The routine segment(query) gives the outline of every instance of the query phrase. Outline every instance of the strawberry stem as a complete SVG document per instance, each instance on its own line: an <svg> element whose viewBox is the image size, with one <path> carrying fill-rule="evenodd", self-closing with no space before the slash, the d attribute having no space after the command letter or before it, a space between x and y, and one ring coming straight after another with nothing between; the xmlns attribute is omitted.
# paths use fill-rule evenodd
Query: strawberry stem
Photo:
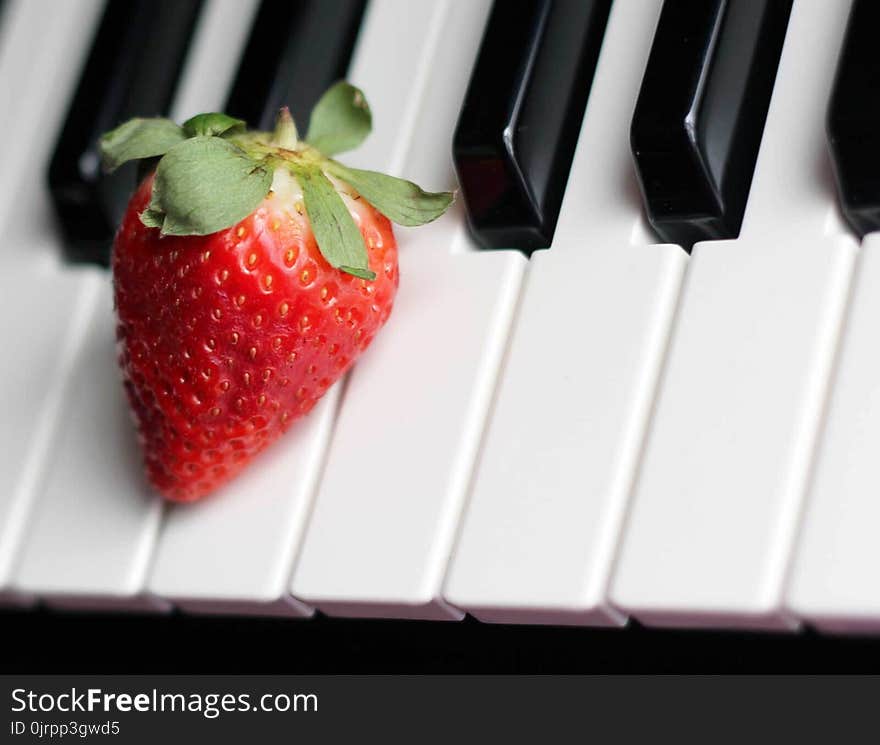
<svg viewBox="0 0 880 745"><path fill-rule="evenodd" d="M273 144L285 150L295 150L298 144L298 134L296 126L290 112L289 108L285 106L280 109L276 119L273 135Z"/></svg>

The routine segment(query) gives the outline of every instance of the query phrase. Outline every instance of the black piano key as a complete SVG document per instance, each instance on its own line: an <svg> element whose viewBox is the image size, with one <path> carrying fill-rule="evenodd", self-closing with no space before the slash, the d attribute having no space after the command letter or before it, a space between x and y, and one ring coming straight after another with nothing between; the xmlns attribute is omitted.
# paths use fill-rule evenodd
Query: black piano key
<svg viewBox="0 0 880 745"><path fill-rule="evenodd" d="M136 181L137 165L129 163L110 176L101 173L97 142L101 134L134 116L166 115L171 104L202 0L108 0L49 166L49 187L65 241L65 253L70 260L107 264L113 235Z"/></svg>
<svg viewBox="0 0 880 745"><path fill-rule="evenodd" d="M494 1L454 136L453 155L471 230L478 243L485 248L518 248L528 253L551 244L612 0L524 0L513 6L506 0Z"/></svg>
<svg viewBox="0 0 880 745"><path fill-rule="evenodd" d="M262 0L235 80L225 108L226 113L245 120L253 127L271 130L278 109L285 104L289 107L301 130L306 131L310 111L321 95L333 83L345 77L367 0Z"/></svg>
<svg viewBox="0 0 880 745"><path fill-rule="evenodd" d="M880 58L876 37L880 22L880 4L875 0L855 0L852 7L831 98L828 115L828 134L843 213L860 236L880 229Z"/></svg>
<svg viewBox="0 0 880 745"><path fill-rule="evenodd" d="M649 220L662 239L689 248L700 240L734 238L739 234L792 4L791 0L706 0L702 2L666 1L662 10L632 122L631 141Z"/></svg>

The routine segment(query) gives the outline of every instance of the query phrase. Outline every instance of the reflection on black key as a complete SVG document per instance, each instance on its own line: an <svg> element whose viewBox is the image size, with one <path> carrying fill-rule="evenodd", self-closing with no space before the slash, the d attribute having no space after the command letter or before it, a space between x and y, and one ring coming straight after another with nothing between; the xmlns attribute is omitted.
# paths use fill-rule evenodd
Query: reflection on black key
<svg viewBox="0 0 880 745"><path fill-rule="evenodd" d="M667 0L662 10L632 123L631 141L650 222L662 239L691 248L696 241L737 237L741 225L792 4L791 0L706 0L697 4Z"/></svg>
<svg viewBox="0 0 880 745"><path fill-rule="evenodd" d="M852 7L829 109L828 128L831 148L843 211L849 221L860 236L880 229L880 55L877 37L880 21L880 4L875 0L855 0Z"/></svg>
<svg viewBox="0 0 880 745"><path fill-rule="evenodd" d="M487 248L517 248L528 252L551 243L612 0L524 0L513 5L507 0L495 0L486 28L455 133L453 154L471 229L478 243Z"/></svg>
<svg viewBox="0 0 880 745"><path fill-rule="evenodd" d="M65 239L65 251L69 259L107 264L112 237L136 181L136 164L128 164L109 176L101 174L97 143L100 134L135 116L167 115L202 0L108 0L99 26L50 164L49 181L52 197Z"/></svg>
<svg viewBox="0 0 880 745"><path fill-rule="evenodd" d="M225 108L226 113L245 120L253 127L271 130L278 109L285 104L289 107L301 130L306 131L310 111L322 93L333 83L345 76L367 0L262 0L231 92Z"/></svg>

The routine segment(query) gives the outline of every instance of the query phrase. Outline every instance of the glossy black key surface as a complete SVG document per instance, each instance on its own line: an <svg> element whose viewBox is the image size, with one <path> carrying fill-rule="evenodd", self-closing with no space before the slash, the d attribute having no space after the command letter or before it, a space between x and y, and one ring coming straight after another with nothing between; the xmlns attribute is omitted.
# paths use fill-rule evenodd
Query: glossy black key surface
<svg viewBox="0 0 880 745"><path fill-rule="evenodd" d="M485 248L517 248L528 252L551 244L612 0L523 0L513 5L507 0L494 1L454 136L453 155L471 230L478 243Z"/></svg>
<svg viewBox="0 0 880 745"><path fill-rule="evenodd" d="M289 107L301 130L306 131L310 111L322 93L346 74L367 0L262 0L225 109L226 113L245 120L253 127L271 129L278 109L285 104Z"/></svg>
<svg viewBox="0 0 880 745"><path fill-rule="evenodd" d="M734 238L739 234L792 4L791 0L703 0L696 2L665 0L632 122L631 142L649 219L661 239L691 248L695 241Z"/></svg>
<svg viewBox="0 0 880 745"><path fill-rule="evenodd" d="M113 235L136 181L137 165L129 163L110 176L101 173L97 142L101 134L134 116L166 115L169 110L202 0L108 0L56 146L49 169L49 185L65 242L65 253L70 260L107 264Z"/></svg>
<svg viewBox="0 0 880 745"><path fill-rule="evenodd" d="M880 21L880 4L875 0L854 0L839 62L828 114L828 133L843 212L860 236L880 229L880 54L877 37Z"/></svg>

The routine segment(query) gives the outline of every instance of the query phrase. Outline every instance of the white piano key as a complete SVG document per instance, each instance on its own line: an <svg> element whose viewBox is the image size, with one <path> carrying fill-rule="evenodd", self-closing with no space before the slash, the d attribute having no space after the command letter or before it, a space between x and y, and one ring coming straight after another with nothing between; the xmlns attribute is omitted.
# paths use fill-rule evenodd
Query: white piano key
<svg viewBox="0 0 880 745"><path fill-rule="evenodd" d="M53 143L51 136L37 137L34 133L55 131L65 111L56 102L65 100L75 81L75 66L69 63L84 54L100 8L99 0L72 0L59 6L46 0L10 2L4 10L0 46L0 115L5 136L0 148L0 227L3 237L4 272L0 278L0 290L5 308L16 309L0 318L0 334L7 348L15 351L0 360L0 409L3 413L3 425L0 429L0 602L27 599L27 595L11 586L15 560L26 524L33 489L46 456L48 441L57 413L64 376L71 363L87 308L79 294L90 281L90 272L79 270L64 274L51 256L51 245L35 237L49 216L35 208L44 190L41 174Z"/></svg>
<svg viewBox="0 0 880 745"><path fill-rule="evenodd" d="M278 615L309 615L312 608L289 595L290 573L298 551L338 407L340 387L333 387L314 411L246 473L214 497L197 504L170 507L158 544L155 565L148 584L152 593L173 599L178 606L191 612ZM422 98L425 81L424 71L433 65L439 20L448 9L447 0L413 3L402 0L373 0L368 7L352 62L350 80L364 89L375 115L375 131L359 151L342 159L365 167L395 170L405 152L415 122L406 109Z"/></svg>
<svg viewBox="0 0 880 745"><path fill-rule="evenodd" d="M94 306L81 335L63 317L68 310L61 305L57 328L63 339L66 334L77 349L69 380L64 370L55 371L49 390L62 386L54 413L57 430L38 451L45 453L27 487L31 514L21 546L13 583L19 591L44 596L49 604L71 608L166 609L168 604L143 591L163 508L160 499L144 485L140 455L122 392L113 347L115 338L109 276L104 273L79 288L64 275L78 304ZM187 69L193 75L203 72L205 58L235 54L228 28L217 20L217 14L225 10L228 23L238 23L252 4L213 0L196 36ZM234 69L228 64L199 80L199 86L185 80L175 102L176 112L219 108ZM49 340L27 341L28 346L44 356L52 352ZM45 238L26 234L20 240L38 246ZM49 243L52 253L61 253L55 237Z"/></svg>
<svg viewBox="0 0 880 745"><path fill-rule="evenodd" d="M787 596L787 607L791 614L829 632L880 632L880 583L878 579L880 548L876 530L880 522L880 459L876 456L880 435L880 350L877 343L877 324L880 317L880 233L865 238L855 280L851 305L842 341L824 432L820 440L812 487L809 495Z"/></svg>
<svg viewBox="0 0 880 745"><path fill-rule="evenodd" d="M102 0L73 0L59 4L50 0L13 0L4 11L2 25L4 37L0 42L0 130L5 134L0 149L3 167L0 177L0 229L6 236L3 253L5 261L20 260L35 267L57 267L58 261L51 238L53 229L48 192L44 184L48 160L66 112L66 104L74 88L79 72L79 61L84 59L103 6Z"/></svg>
<svg viewBox="0 0 880 745"><path fill-rule="evenodd" d="M484 621L618 625L625 618L608 605L606 591L619 532L650 409L687 255L676 245L648 245L629 146L628 128L662 2L618 0L612 8L552 248L533 254L494 409L445 590L446 599Z"/></svg>
<svg viewBox="0 0 880 745"><path fill-rule="evenodd" d="M440 592L517 299L525 260L518 252L470 252L463 212L457 208L436 223L413 232L399 230L401 284L391 319L350 377L311 520L293 580L293 593L330 615L438 619L460 619L462 614L443 600ZM447 11L439 38L457 40L453 46L442 42L433 66L404 169L405 175L430 188L454 186L450 141L489 8L489 2L473 2Z"/></svg>
<svg viewBox="0 0 880 745"><path fill-rule="evenodd" d="M34 594L50 595L54 604L75 607L148 607L158 601L139 597L163 506L144 481L135 434L125 404L116 361L112 291L109 276L104 275L94 288L85 341L78 350L71 378L63 390L58 429L50 445L49 466L39 491L25 546L20 557L15 584Z"/></svg>
<svg viewBox="0 0 880 745"><path fill-rule="evenodd" d="M8 0L0 18L0 105L0 128L5 132L9 132L21 115L21 105L34 104L21 94L27 89L32 76L39 77L39 72L33 69L35 61L51 66L59 64L50 54L41 58L34 55L35 48L40 46L46 32L46 13L50 6L48 2L37 0ZM13 143L5 139L1 146L4 152L14 150Z"/></svg>
<svg viewBox="0 0 880 745"><path fill-rule="evenodd" d="M351 376L303 551L294 579L294 593L331 615L437 619L462 617L438 596L503 351L506 334L516 302L524 260L498 261L498 254L439 255L425 250L415 238L401 254L401 287L393 316Z"/></svg>
<svg viewBox="0 0 880 745"><path fill-rule="evenodd" d="M426 0L416 3L399 0L374 0L368 3L350 66L348 79L363 90L373 110L372 129L367 141L354 151L340 156L347 166L376 170L382 164L392 175L399 172L414 130L416 116L428 93L427 76L434 65L437 46L449 40L441 39L443 17L450 11L450 0Z"/></svg>
<svg viewBox="0 0 880 745"><path fill-rule="evenodd" d="M5 308L15 310L0 321L0 335L14 351L0 359L0 408L3 412L0 434L0 592L7 594L22 594L22 588L13 586L15 562L25 528L33 496L46 461L51 458L51 433L58 418L65 379L71 368L77 344L82 340L91 302L87 289L97 280L93 273L80 270L73 276L63 276L58 272L36 272L25 281L19 276L3 276L0 283Z"/></svg>
<svg viewBox="0 0 880 745"><path fill-rule="evenodd" d="M837 215L825 148L824 113L850 3L796 2L791 17L741 235L736 241L698 244L688 267L679 310L615 576L612 598L622 609L648 625L786 628L796 624L783 605L784 587L848 294L856 247Z"/></svg>
<svg viewBox="0 0 880 745"><path fill-rule="evenodd" d="M219 109L223 102L223 97L218 98L218 92L225 92L233 79L240 61L241 53L247 40L258 6L258 0L207 0L201 12L194 31L191 49L184 62L181 82L170 115L171 119L180 123L197 114Z"/></svg>

